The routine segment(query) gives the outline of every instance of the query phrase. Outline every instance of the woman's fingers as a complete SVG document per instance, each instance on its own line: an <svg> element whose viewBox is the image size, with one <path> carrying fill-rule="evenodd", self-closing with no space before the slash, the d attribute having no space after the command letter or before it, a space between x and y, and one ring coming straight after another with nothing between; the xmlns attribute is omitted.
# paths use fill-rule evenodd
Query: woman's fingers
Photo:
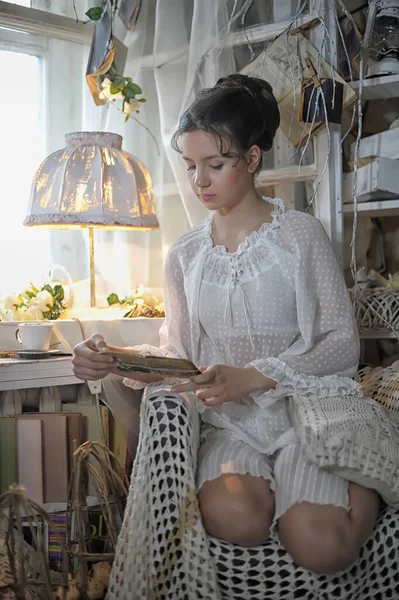
<svg viewBox="0 0 399 600"><path fill-rule="evenodd" d="M106 349L107 346L105 341L103 337L99 334L93 334L87 341L87 346L92 350L99 352Z"/></svg>
<svg viewBox="0 0 399 600"><path fill-rule="evenodd" d="M190 378L191 381L198 384L208 383L212 381L217 378L220 374L220 365L214 365L205 368L201 366L200 370L202 371L200 375L196 375Z"/></svg>
<svg viewBox="0 0 399 600"><path fill-rule="evenodd" d="M171 389L172 392L178 392L176 393L191 391L195 391L200 388L199 387L196 383L190 382L186 382L188 383L185 383L174 385Z"/></svg>
<svg viewBox="0 0 399 600"><path fill-rule="evenodd" d="M209 400L210 400L214 398L218 398L223 396L224 390L219 386L212 386L212 387L197 389L196 394L197 398L206 402L207 404Z"/></svg>

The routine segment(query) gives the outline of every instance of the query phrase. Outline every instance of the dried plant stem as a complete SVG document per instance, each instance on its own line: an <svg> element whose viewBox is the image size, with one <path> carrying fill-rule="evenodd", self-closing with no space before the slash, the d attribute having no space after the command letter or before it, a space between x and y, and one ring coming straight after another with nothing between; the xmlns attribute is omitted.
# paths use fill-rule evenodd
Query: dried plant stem
<svg viewBox="0 0 399 600"><path fill-rule="evenodd" d="M68 509L67 545L70 556L78 561L79 566L82 577L82 590L87 589L89 575L87 562L102 560L113 562L115 552L93 553L89 551L90 536L89 531L88 510L86 494L87 485L90 481L96 488L102 515L107 529L107 536L105 543L109 542L115 551L117 543L117 534L113 516L111 503L116 503L120 519L122 522L124 511L124 500L127 495L127 480L116 460L115 456L105 445L98 442L87 441L74 452L74 465L69 488Z"/></svg>
<svg viewBox="0 0 399 600"><path fill-rule="evenodd" d="M17 600L25 600L25 593L27 588L36 586L43 587L49 599L52 593L51 584L51 579L43 537L37 535L35 524L39 521L46 524L55 533L63 555L63 580L64 598L68 584L68 557L63 543L58 534L57 528L52 522L42 506L26 498L24 487L17 485L12 485L0 498L0 516L8 520L8 527L6 537L6 544L10 570L14 582L10 585L6 586L14 591ZM40 565L42 579L35 580L27 577L24 554L23 519L28 521L33 540ZM16 556L19 556L19 568L17 569ZM16 548L16 536L18 548Z"/></svg>

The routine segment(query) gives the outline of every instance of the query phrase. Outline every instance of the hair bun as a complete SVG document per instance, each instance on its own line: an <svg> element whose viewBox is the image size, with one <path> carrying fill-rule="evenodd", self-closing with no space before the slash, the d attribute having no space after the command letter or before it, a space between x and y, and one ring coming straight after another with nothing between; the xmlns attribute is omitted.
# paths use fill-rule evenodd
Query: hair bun
<svg viewBox="0 0 399 600"><path fill-rule="evenodd" d="M220 78L214 87L234 87L246 89L252 94L257 95L263 95L264 92L271 95L275 100L272 87L267 81L260 78L247 76L247 75L237 73L224 77Z"/></svg>
<svg viewBox="0 0 399 600"><path fill-rule="evenodd" d="M256 142L262 150L266 151L270 150L276 132L280 124L280 114L277 102L273 93L272 86L265 80L260 78L248 76L243 74L236 73L219 79L214 87L217 89L235 89L251 96L254 102L254 113L258 115L258 120L259 134Z"/></svg>

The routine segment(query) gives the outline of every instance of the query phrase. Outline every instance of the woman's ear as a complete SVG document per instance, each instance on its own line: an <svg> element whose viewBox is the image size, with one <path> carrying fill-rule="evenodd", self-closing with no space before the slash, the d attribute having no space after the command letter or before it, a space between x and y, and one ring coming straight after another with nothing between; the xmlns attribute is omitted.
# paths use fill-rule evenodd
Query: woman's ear
<svg viewBox="0 0 399 600"><path fill-rule="evenodd" d="M261 151L259 147L255 145L253 145L247 152L246 154L248 166L248 171L253 174L257 169L261 160L262 156L262 155Z"/></svg>

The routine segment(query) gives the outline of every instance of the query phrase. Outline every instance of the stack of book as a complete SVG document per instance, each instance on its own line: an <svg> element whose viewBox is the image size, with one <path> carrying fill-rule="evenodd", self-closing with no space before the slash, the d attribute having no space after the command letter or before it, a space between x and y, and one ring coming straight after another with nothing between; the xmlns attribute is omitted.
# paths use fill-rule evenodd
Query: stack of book
<svg viewBox="0 0 399 600"><path fill-rule="evenodd" d="M126 456L126 433L123 427L114 422L107 407L90 404L64 403L60 413L26 413L13 417L0 417L0 494L4 493L11 484L17 483L25 487L28 498L42 504L63 503L67 501L69 483L73 467L73 453L83 443L88 440L101 442L114 451L119 463L124 469ZM94 487L88 489L88 495L96 495Z"/></svg>

